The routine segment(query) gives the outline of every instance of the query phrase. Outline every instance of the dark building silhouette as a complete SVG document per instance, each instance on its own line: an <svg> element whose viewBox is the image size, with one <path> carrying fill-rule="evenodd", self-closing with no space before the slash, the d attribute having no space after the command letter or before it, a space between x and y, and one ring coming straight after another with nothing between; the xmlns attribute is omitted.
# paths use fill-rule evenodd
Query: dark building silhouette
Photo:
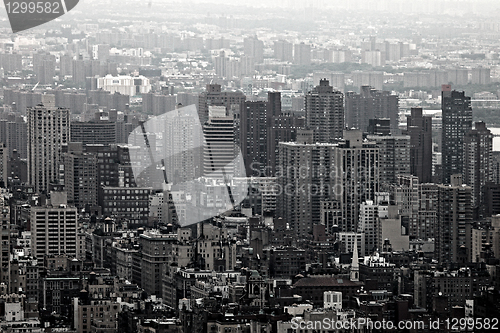
<svg viewBox="0 0 500 333"><path fill-rule="evenodd" d="M334 91L328 80L320 80L320 85L315 88L305 96L306 124L306 128L313 130L313 141L317 143L335 143L343 138L344 122L344 115L343 94L339 91Z"/></svg>
<svg viewBox="0 0 500 333"><path fill-rule="evenodd" d="M386 118L378 118L376 119L369 119L369 124L367 129L367 133L370 135L378 135L389 136L391 133L390 119Z"/></svg>
<svg viewBox="0 0 500 333"><path fill-rule="evenodd" d="M254 176L264 175L269 164L270 152L268 148L274 149L274 146L269 147L268 143L270 139L270 131L272 131L273 119L279 118L281 111L281 94L278 92L270 92L268 95L268 101L246 101L240 116L240 143L248 175L256 175Z"/></svg>
<svg viewBox="0 0 500 333"><path fill-rule="evenodd" d="M410 136L410 166L411 174L418 177L420 183L428 183L432 182L432 116L423 116L423 112L422 108L411 108L411 115L407 117L407 125L406 134Z"/></svg>
<svg viewBox="0 0 500 333"><path fill-rule="evenodd" d="M449 184L451 175L463 173L463 159L464 137L472 128L472 115L471 98L466 96L464 92L459 92L451 89L451 85L442 85L442 154L443 176L443 183Z"/></svg>
<svg viewBox="0 0 500 333"><path fill-rule="evenodd" d="M467 234L467 229L473 218L472 199L472 190L470 186L463 186L462 178L462 174L453 174L450 179L451 185L438 185L438 198L437 221L435 240L435 258L441 263L459 262L462 255L463 247L467 247L468 243ZM471 252L470 248L464 250Z"/></svg>
<svg viewBox="0 0 500 333"><path fill-rule="evenodd" d="M476 219L483 213L483 187L489 182L493 181L492 149L493 151L493 137L491 131L486 128L485 122L475 122L475 128L467 133L464 138L464 148L463 161L464 165L463 172L464 183L472 187L473 196L472 201Z"/></svg>

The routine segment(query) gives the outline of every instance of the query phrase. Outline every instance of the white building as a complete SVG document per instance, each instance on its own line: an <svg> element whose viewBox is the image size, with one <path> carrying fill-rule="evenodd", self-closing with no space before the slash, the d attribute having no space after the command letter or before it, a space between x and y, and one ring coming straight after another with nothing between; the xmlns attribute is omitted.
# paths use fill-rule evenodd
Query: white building
<svg viewBox="0 0 500 333"><path fill-rule="evenodd" d="M123 95L135 96L151 92L151 85L149 79L143 76L138 76L134 77L130 76L117 76L107 75L104 77L97 79L97 88L102 89L109 92L113 94L117 92Z"/></svg>

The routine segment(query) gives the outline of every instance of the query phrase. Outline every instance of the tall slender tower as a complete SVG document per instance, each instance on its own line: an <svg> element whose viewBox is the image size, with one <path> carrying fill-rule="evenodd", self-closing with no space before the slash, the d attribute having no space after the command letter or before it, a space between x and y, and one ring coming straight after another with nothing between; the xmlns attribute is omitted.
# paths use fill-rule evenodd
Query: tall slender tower
<svg viewBox="0 0 500 333"><path fill-rule="evenodd" d="M421 183L432 183L432 117L428 116L423 116L423 112L422 108L411 108L411 115L407 117L407 129L405 134L410 135L410 168L411 174L418 177Z"/></svg>
<svg viewBox="0 0 500 333"><path fill-rule="evenodd" d="M60 177L59 172L61 161L62 145L68 143L70 139L70 110L66 108L55 108L55 95L43 95L41 104L27 109L28 121L28 179L30 184L34 185L36 193L48 193L50 183L58 182Z"/></svg>
<svg viewBox="0 0 500 333"><path fill-rule="evenodd" d="M343 94L339 91L334 91L328 80L320 80L320 85L315 88L305 96L306 126L313 131L314 143L334 143L342 139L344 127L344 111Z"/></svg>
<svg viewBox="0 0 500 333"><path fill-rule="evenodd" d="M464 183L472 187L472 203L475 215L477 219L482 212L480 208L483 203L483 188L487 183L493 180L492 156L493 144L493 137L491 131L486 128L485 122L475 122L475 128L467 133L464 138L464 150L463 161L464 165L463 174Z"/></svg>
<svg viewBox="0 0 500 333"><path fill-rule="evenodd" d="M463 159L464 137L472 128L472 115L471 98L466 96L464 92L459 92L451 89L451 85L442 85L442 150L443 184L449 184L451 175L463 173Z"/></svg>

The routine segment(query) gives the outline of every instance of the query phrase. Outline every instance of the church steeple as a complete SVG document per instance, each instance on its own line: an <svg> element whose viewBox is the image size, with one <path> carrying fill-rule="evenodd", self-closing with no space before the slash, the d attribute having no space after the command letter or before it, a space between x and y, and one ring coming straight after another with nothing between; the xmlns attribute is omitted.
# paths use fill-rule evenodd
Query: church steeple
<svg viewBox="0 0 500 333"><path fill-rule="evenodd" d="M358 254L357 237L355 237L354 247L353 252L351 267L350 272L350 280L354 282L360 281L359 280L359 265Z"/></svg>

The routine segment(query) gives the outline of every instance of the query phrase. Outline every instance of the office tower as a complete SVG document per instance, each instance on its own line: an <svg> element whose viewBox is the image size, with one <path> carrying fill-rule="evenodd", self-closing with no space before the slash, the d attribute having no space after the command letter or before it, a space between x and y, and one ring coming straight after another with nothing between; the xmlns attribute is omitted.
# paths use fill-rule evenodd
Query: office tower
<svg viewBox="0 0 500 333"><path fill-rule="evenodd" d="M273 118L278 118L281 114L281 94L278 92L268 92L268 101L246 101L243 109L240 115L240 144L248 176L249 175L259 176L264 174L269 163L268 140L268 135L272 128L270 128Z"/></svg>
<svg viewBox="0 0 500 333"><path fill-rule="evenodd" d="M383 91L377 90L369 86L362 86L360 94L353 92L347 92L345 98L345 112L346 126L349 128L356 128L366 132L369 125L369 119L386 118L390 119L392 134L397 134L399 130L398 126L399 100L397 95L393 95L388 91Z"/></svg>
<svg viewBox="0 0 500 333"><path fill-rule="evenodd" d="M209 108L210 105L215 106L225 106L227 110L231 110L235 115L239 115L244 106L246 96L240 91L233 92L233 91L222 92L220 84L208 84L205 91L199 95L198 110L200 121L202 125L208 120Z"/></svg>
<svg viewBox="0 0 500 333"><path fill-rule="evenodd" d="M144 113L154 115L160 115L165 113L171 111L175 110L176 104L176 97L172 95L162 95L150 93L145 93L147 94L142 94L142 104L143 108L142 109Z"/></svg>
<svg viewBox="0 0 500 333"><path fill-rule="evenodd" d="M274 41L274 45L273 49L274 53L274 58L284 62L293 62L293 44L290 42L284 40Z"/></svg>
<svg viewBox="0 0 500 333"><path fill-rule="evenodd" d="M78 224L77 209L67 205L66 193L62 192L51 192L51 197L45 206L32 206L30 214L31 226L31 239L32 255L42 263L45 255L66 255L72 257L76 257L77 251L76 246L77 228Z"/></svg>
<svg viewBox="0 0 500 333"><path fill-rule="evenodd" d="M390 136L368 135L367 140L374 142L379 151L379 182L385 186L396 183L398 175L410 175L410 137L401 135L396 136L394 135Z"/></svg>
<svg viewBox="0 0 500 333"><path fill-rule="evenodd" d="M339 225L341 232L356 232L358 226L359 210L360 204L366 201L375 199L375 193L379 191L379 149L372 143L364 143L362 137L362 132L359 130L349 130L344 132L344 143L340 144L335 152L336 182L338 185L334 194L334 199L341 203L342 215L342 220Z"/></svg>
<svg viewBox="0 0 500 333"><path fill-rule="evenodd" d="M442 150L443 184L449 184L451 175L463 173L463 159L464 137L472 128L472 115L471 98L466 96L464 92L459 92L451 89L451 85L442 85Z"/></svg>
<svg viewBox="0 0 500 333"><path fill-rule="evenodd" d="M314 135L313 142L324 143L334 143L341 139L343 135L344 125L344 115L343 94L339 91L334 91L330 85L328 80L321 80L319 85L315 87L312 91L305 95L306 127L313 130Z"/></svg>
<svg viewBox="0 0 500 333"><path fill-rule="evenodd" d="M294 59L293 63L297 65L307 66L311 65L311 46L302 42L302 43L294 45Z"/></svg>
<svg viewBox="0 0 500 333"><path fill-rule="evenodd" d="M235 167L233 161L236 155L234 140L235 133L234 128L234 119L231 113L227 111L225 106L209 106L209 118L203 127L203 131L205 139L203 150L203 175L210 177L224 178L227 176L232 175Z"/></svg>
<svg viewBox="0 0 500 333"><path fill-rule="evenodd" d="M58 181L59 177L59 170L62 145L68 143L70 136L70 109L55 108L55 99L54 95L43 95L43 99L42 104L27 110L28 116L28 169L29 183L34 186L37 193L48 193L49 184Z"/></svg>
<svg viewBox="0 0 500 333"><path fill-rule="evenodd" d="M292 142L296 141L298 129L299 130L305 127L305 119L306 118L287 113L280 114L282 115L272 117L268 127L267 141L268 163L266 171L262 176L266 176L267 177L275 175L276 167L279 160L279 142Z"/></svg>
<svg viewBox="0 0 500 333"><path fill-rule="evenodd" d="M256 37L249 37L244 39L244 55L246 56L253 57L254 61L257 63L262 63L264 58L264 43Z"/></svg>
<svg viewBox="0 0 500 333"><path fill-rule="evenodd" d="M473 195L472 200L472 205L476 218L483 214L481 207L483 204L483 189L485 185L493 180L492 156L493 144L493 136L490 130L486 128L485 122L475 122L475 128L467 133L464 138L463 173L463 179L464 183L471 187Z"/></svg>
<svg viewBox="0 0 500 333"><path fill-rule="evenodd" d="M467 230L473 218L472 199L472 188L462 183L462 175L456 174L451 176L450 181L451 185L438 185L438 194L437 225L435 239L435 249L436 259L441 263L453 263L467 261L468 259L470 248L467 248L469 238Z"/></svg>
<svg viewBox="0 0 500 333"><path fill-rule="evenodd" d="M62 182L67 193L68 202L80 210L96 206L98 202L97 164L97 155L83 152L83 145L79 142L77 143L69 143L67 147L67 152L62 154L63 177Z"/></svg>
<svg viewBox="0 0 500 333"><path fill-rule="evenodd" d="M279 142L279 160L277 174L280 191L277 201L278 216L287 221L296 236L300 238L307 238L313 229L313 224L320 222L321 202L330 199L335 188L334 155L336 145L327 143L312 143L312 139L308 142Z"/></svg>
<svg viewBox="0 0 500 333"><path fill-rule="evenodd" d="M418 177L421 183L431 183L432 181L432 116L423 116L422 108L411 108L411 116L407 116L407 128L405 134L410 136L410 166L411 174Z"/></svg>
<svg viewBox="0 0 500 333"><path fill-rule="evenodd" d="M70 126L71 128L70 142L79 142L85 145L93 144L97 144L108 145L116 143L116 126L115 122L108 121L104 120L95 120L97 121L83 122L72 122Z"/></svg>

